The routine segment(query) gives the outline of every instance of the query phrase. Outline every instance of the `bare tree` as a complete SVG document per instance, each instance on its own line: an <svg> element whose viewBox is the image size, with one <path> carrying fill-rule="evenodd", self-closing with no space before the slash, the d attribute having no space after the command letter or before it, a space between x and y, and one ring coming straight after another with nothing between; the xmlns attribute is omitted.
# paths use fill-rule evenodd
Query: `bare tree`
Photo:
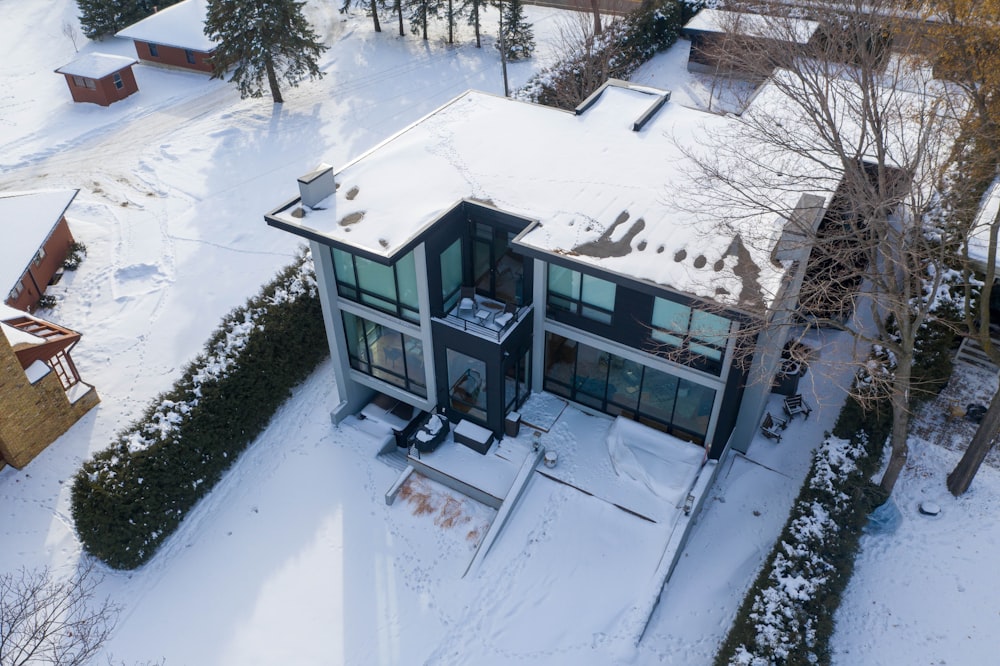
<svg viewBox="0 0 1000 666"><path fill-rule="evenodd" d="M955 163L953 144L966 107L954 104L955 92L934 79L907 42L891 45L896 7L891 0L847 0L833 12L816 11L822 29L809 40L809 26L788 18L760 17L751 25L728 25L724 37L705 47L722 70L768 82L726 132L714 136L705 150L690 154L699 166L699 190L690 192L690 202L717 217L722 229L739 236L741 242L765 252L795 245L810 252L794 311L760 318L764 326L773 324L830 327L849 332L863 346L876 345L883 352L862 368L861 400L878 394L887 398L892 410L891 457L880 486L890 493L906 461L913 379L912 369L920 328L934 320L943 276L956 255L958 239L942 230L947 225L939 214L940 192ZM784 232L777 244L771 227L748 231L747 219L765 214L784 219ZM804 214L801 195L821 196L823 215ZM874 367L884 358L888 367Z"/></svg>
<svg viewBox="0 0 1000 666"><path fill-rule="evenodd" d="M79 52L78 42L79 32L74 24L68 20L63 22L62 27L62 34L68 38L72 42L75 52Z"/></svg>
<svg viewBox="0 0 1000 666"><path fill-rule="evenodd" d="M0 666L24 666L44 664L67 666L86 664L95 656L114 628L119 610L109 599L98 599L95 591L101 579L95 575L94 564L89 561L69 580L58 580L48 569L36 570L22 569L15 573L0 574Z"/></svg>

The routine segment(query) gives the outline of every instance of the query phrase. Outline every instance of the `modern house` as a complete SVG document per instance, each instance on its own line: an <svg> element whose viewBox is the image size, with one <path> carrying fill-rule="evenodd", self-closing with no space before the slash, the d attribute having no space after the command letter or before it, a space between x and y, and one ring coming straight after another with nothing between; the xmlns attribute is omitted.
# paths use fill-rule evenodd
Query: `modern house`
<svg viewBox="0 0 1000 666"><path fill-rule="evenodd" d="M381 393L425 411L441 411L453 422L471 422L502 438L506 418L533 392L549 391L586 410L635 420L705 447L707 457L718 459L728 445L744 451L758 428L784 341L779 329L742 340L746 323L770 315L796 299L808 250L787 241L788 220L774 214L753 214L726 228L678 201L678 194L691 177L684 151L699 150L702 133L723 128L731 120L671 103L667 92L610 81L573 113L469 91L338 170L324 166L299 180L299 196L265 215L268 224L310 240L341 402L332 415L338 422ZM826 198L783 191L790 219L806 225L819 224ZM774 238L767 249L743 241L763 233Z"/></svg>
<svg viewBox="0 0 1000 666"><path fill-rule="evenodd" d="M64 214L77 195L78 190L19 192L0 193L0 288L4 290L6 305L29 312L35 308L48 285L58 279L60 269L74 240Z"/></svg>
<svg viewBox="0 0 1000 666"><path fill-rule="evenodd" d="M742 43L738 53L755 53L755 44L762 54L767 53L768 63L772 67L780 63L772 62L775 52L783 52L793 57L797 49L809 44L815 37L821 25L817 21L787 17L776 17L714 9L703 9L690 19L680 33L691 42L688 64L689 71L701 71L713 73L738 73L742 68L721 55L733 52L729 45L735 39ZM782 49L774 49L774 43L781 43Z"/></svg>
<svg viewBox="0 0 1000 666"><path fill-rule="evenodd" d="M95 103L105 107L138 91L138 85L131 67L138 62L134 59L116 55L99 53L90 53L81 56L54 71L64 76L74 101Z"/></svg>
<svg viewBox="0 0 1000 666"><path fill-rule="evenodd" d="M211 56L216 46L204 33L208 2L204 0L185 0L161 10L118 32L115 36L133 40L138 58L143 61L205 72L212 72Z"/></svg>
<svg viewBox="0 0 1000 666"><path fill-rule="evenodd" d="M80 334L0 303L0 468L8 464L20 469L100 401L94 387L82 381L69 353L80 338Z"/></svg>

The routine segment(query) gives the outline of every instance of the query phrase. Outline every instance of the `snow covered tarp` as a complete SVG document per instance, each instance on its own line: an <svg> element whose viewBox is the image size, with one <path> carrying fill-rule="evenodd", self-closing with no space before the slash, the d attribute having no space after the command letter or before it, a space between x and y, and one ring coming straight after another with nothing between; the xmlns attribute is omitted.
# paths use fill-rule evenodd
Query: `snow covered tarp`
<svg viewBox="0 0 1000 666"><path fill-rule="evenodd" d="M694 483L706 458L706 451L702 447L648 427L629 419L617 417L606 438L609 455L616 473L646 487L653 493L673 506L680 507Z"/></svg>

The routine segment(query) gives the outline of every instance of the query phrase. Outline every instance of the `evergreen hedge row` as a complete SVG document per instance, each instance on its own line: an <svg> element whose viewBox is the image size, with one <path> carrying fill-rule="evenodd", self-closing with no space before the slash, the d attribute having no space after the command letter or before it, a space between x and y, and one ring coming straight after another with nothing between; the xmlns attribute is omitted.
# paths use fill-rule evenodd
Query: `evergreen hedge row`
<svg viewBox="0 0 1000 666"><path fill-rule="evenodd" d="M866 412L853 398L848 398L835 427L833 436L828 437L814 455L811 470L797 498L785 527L760 574L747 594L727 637L716 656L715 666L758 666L829 663L829 642L834 630L834 616L851 576L862 530L872 509L885 501L885 494L871 479L878 469L882 456L882 450L891 428L891 414L886 402Z"/></svg>
<svg viewBox="0 0 1000 666"><path fill-rule="evenodd" d="M705 3L698 1L676 0L644 0L638 8L626 16L617 18L606 26L601 35L593 37L591 42L570 57L533 76L514 96L522 100L572 110L609 78L627 80L636 69L660 51L667 49L675 43L683 26ZM601 72L596 78L594 72Z"/></svg>
<svg viewBox="0 0 1000 666"><path fill-rule="evenodd" d="M285 268L254 297L225 316L199 356L186 369L172 389L153 400L140 419L121 432L110 446L85 463L73 481L71 500L76 530L86 550L115 569L134 569L148 560L200 498L208 493L245 448L257 437L296 385L306 378L328 353L324 327L310 256L305 252L295 263Z"/></svg>

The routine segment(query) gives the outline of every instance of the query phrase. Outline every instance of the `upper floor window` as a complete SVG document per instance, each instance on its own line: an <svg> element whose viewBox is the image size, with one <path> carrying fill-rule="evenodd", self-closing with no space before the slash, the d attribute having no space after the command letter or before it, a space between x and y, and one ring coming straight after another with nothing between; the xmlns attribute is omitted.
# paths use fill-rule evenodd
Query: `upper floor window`
<svg viewBox="0 0 1000 666"><path fill-rule="evenodd" d="M342 312L348 353L352 368L383 381L393 384L421 397L427 396L423 349L419 340L383 325L370 321L347 312Z"/></svg>
<svg viewBox="0 0 1000 666"><path fill-rule="evenodd" d="M392 315L414 322L419 322L419 307L414 259L412 252L398 260L394 265L388 266L333 248L332 253L339 296L364 304Z"/></svg>
<svg viewBox="0 0 1000 666"><path fill-rule="evenodd" d="M39 266L42 262L46 256L45 250L43 248L39 248L35 255L34 254L33 263L35 266Z"/></svg>
<svg viewBox="0 0 1000 666"><path fill-rule="evenodd" d="M115 72L113 75L113 81L115 88L119 90L123 88L123 81L121 76L119 72Z"/></svg>
<svg viewBox="0 0 1000 666"><path fill-rule="evenodd" d="M186 49L185 52L186 61L190 64L196 64L196 59L193 51L189 49Z"/></svg>
<svg viewBox="0 0 1000 666"><path fill-rule="evenodd" d="M19 280L14 286L12 290L9 292L8 299L9 301L14 302L20 297L24 290L23 282Z"/></svg>
<svg viewBox="0 0 1000 666"><path fill-rule="evenodd" d="M569 312L606 324L611 324L616 298L616 285L612 282L553 264L548 264L548 307Z"/></svg>
<svg viewBox="0 0 1000 666"><path fill-rule="evenodd" d="M717 363L722 361L732 323L727 319L715 314L695 309L688 306L661 298L655 298L651 322L652 326L651 338L655 341L671 348L684 349L689 352Z"/></svg>
<svg viewBox="0 0 1000 666"><path fill-rule="evenodd" d="M155 57L159 57L158 48L157 44L151 43L147 44L150 56Z"/></svg>

